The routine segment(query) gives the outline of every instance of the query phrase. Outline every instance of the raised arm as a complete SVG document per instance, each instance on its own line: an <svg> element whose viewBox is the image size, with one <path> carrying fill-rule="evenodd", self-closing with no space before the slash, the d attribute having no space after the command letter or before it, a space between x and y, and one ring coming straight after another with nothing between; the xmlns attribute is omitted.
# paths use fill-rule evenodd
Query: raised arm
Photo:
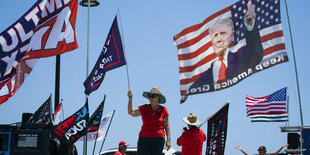
<svg viewBox="0 0 310 155"><path fill-rule="evenodd" d="M249 155L240 147L238 146L234 148L236 148L236 149L241 151L244 155Z"/></svg>
<svg viewBox="0 0 310 155"><path fill-rule="evenodd" d="M166 133L167 137L166 148L167 146L167 151L170 149L171 145L170 129L169 120L168 115L165 119L164 117L164 126Z"/></svg>
<svg viewBox="0 0 310 155"><path fill-rule="evenodd" d="M128 98L129 98L128 105L128 114L134 117L137 117L141 115L141 114L138 108L133 109L132 106L132 101L133 95L130 89L127 94Z"/></svg>
<svg viewBox="0 0 310 155"><path fill-rule="evenodd" d="M280 153L282 149L288 146L290 144L283 144L280 149L276 152L270 155L278 155L278 153Z"/></svg>

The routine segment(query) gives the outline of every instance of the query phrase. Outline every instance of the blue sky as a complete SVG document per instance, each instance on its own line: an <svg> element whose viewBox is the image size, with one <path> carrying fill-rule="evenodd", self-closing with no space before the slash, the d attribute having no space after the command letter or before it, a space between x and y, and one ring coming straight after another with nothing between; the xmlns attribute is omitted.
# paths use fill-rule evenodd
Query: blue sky
<svg viewBox="0 0 310 155"><path fill-rule="evenodd" d="M166 1L162 0L152 1L135 0L131 1L121 0L98 0L102 4L90 10L90 55L89 70L91 70L97 59L105 41L110 27L119 8L121 24L130 80L130 85L134 96L133 101L133 108L149 102L142 96L142 92L150 90L154 86L158 86L166 97L168 102L164 105L168 108L171 129L172 147L181 150L176 144L176 139L182 134L182 128L187 125L181 120L191 112L196 113L199 120L203 121L219 109L226 101L230 100L229 118L225 154L232 155L241 153L233 147L238 146L243 147L245 151L251 154L257 153L258 146L265 145L268 152L275 152L282 144L287 143L287 134L280 132L279 125L284 127L285 123L251 123L250 119L246 117L245 102L245 95L264 96L288 85L288 92L290 96L290 119L289 124L293 126L300 125L300 118L293 56L284 1L281 1L281 12L283 29L289 62L278 65L255 74L245 79L233 87L216 92L190 96L184 104L180 105L179 80L177 50L172 39L175 34L190 26L200 23L206 18L216 12L236 2L236 0L207 1L199 0L176 0ZM127 93L128 89L126 73L126 67L122 67L108 72L100 88L89 96L89 105L90 113L93 113L105 94L107 95L104 111L104 115L115 109L116 112L104 145L103 150L117 147L119 141L124 140L132 146L136 146L139 131L142 123L140 118L133 118L127 114ZM61 77L60 98L63 99L65 117L69 116L80 108L84 103L85 99L83 83L86 78L87 20L87 8L79 6L76 24L76 35L79 48L71 52L66 53L61 56ZM8 124L21 121L22 112L33 112L47 99L50 94L54 95L55 79L55 57L40 59L33 70L17 93L5 103L0 106L0 124ZM308 59L310 55L307 51L310 31L309 13L308 8L310 1L302 0L297 2L290 0L288 6L294 42L303 112L304 125L310 125L309 101L309 79L310 71L306 67L310 65ZM3 31L23 15L37 0L31 0L23 1L19 0L3 1L0 7L0 31ZM82 155L82 143L77 141L78 152ZM93 143L88 142L88 154L92 153ZM100 148L101 141L96 148L96 154ZM201 128L206 132L208 127L205 125ZM205 152L206 144L204 142L203 151Z"/></svg>

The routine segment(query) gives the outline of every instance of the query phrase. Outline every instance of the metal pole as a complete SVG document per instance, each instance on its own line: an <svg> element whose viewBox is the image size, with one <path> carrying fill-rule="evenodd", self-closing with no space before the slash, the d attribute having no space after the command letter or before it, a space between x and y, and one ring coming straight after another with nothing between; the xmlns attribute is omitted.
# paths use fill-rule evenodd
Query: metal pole
<svg viewBox="0 0 310 155"><path fill-rule="evenodd" d="M121 39L124 51L126 63L126 67L127 77L128 86L129 90L131 90L130 87L129 73L128 68L128 63L126 57L126 53L124 41L123 42L124 39L123 38ZM120 22L121 32L121 36L124 37L124 35L122 29L121 19L119 9L118 9L117 13L120 19L119 22Z"/></svg>
<svg viewBox="0 0 310 155"><path fill-rule="evenodd" d="M103 145L105 141L107 135L112 121L114 116L115 110L113 110L113 111L110 122L109 123L108 127L103 140L99 153L99 155L100 155L101 150L102 152Z"/></svg>
<svg viewBox="0 0 310 155"><path fill-rule="evenodd" d="M55 111L58 106L59 104L60 85L60 57L61 59L60 55L57 55L56 58L56 64L55 79L55 100L54 105L54 109Z"/></svg>
<svg viewBox="0 0 310 155"><path fill-rule="evenodd" d="M285 0L286 11L288 20L289 29L291 42L293 54L294 63L295 71L297 85L298 97L300 112L301 126L303 126L303 120L302 109L301 100L300 93L299 84L298 75L296 61L294 47L292 35L290 22L289 17L287 4L287 0Z"/></svg>
<svg viewBox="0 0 310 155"><path fill-rule="evenodd" d="M299 85L298 74L296 62L294 47L292 34L290 22L289 15L288 11L287 0L285 0L286 11L288 20L289 29L291 42L293 55L295 71L297 85L298 97L300 112L301 126L300 133L302 134L303 122L302 107L301 103L300 90ZM302 135L301 134L300 136L300 149L302 149L303 145ZM301 155L303 155L303 153L301 150Z"/></svg>
<svg viewBox="0 0 310 155"><path fill-rule="evenodd" d="M101 121L102 117L102 113L101 115L100 122L99 123L99 127L96 132L96 136L93 149L92 155L94 155L96 144L98 136L98 135L100 128ZM103 108L105 101L106 95L104 95L104 98L102 108L102 112L103 110L104 106ZM101 104L100 105L101 107Z"/></svg>
<svg viewBox="0 0 310 155"><path fill-rule="evenodd" d="M88 12L87 27L87 50L86 65L86 79L88 76L89 60L89 25L90 21L89 23L90 19L90 0L88 0ZM83 143L83 155L87 155L87 136L84 136ZM87 103L88 101L88 95L85 95L85 99Z"/></svg>

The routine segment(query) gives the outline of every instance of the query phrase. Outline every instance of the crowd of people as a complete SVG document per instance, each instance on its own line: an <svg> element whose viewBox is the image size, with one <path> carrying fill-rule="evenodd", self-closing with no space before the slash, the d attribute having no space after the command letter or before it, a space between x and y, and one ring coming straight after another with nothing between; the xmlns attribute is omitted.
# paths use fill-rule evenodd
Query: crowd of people
<svg viewBox="0 0 310 155"><path fill-rule="evenodd" d="M170 128L169 121L169 114L167 108L161 105L166 102L166 98L158 87L154 87L149 91L145 91L142 95L149 100L149 104L143 104L137 108L133 108L133 94L129 89L127 95L129 99L128 104L128 114L133 117L137 117L141 116L142 120L142 126L140 131L138 140L137 145L137 151L138 155L162 155L163 149L165 145L168 152L171 146ZM187 118L183 118L183 120L187 125L187 127L183 128L183 132L181 136L177 139L177 145L182 147L182 155L202 155L202 147L205 140L206 142L206 134L200 129L201 123L198 119L195 113L190 113ZM128 144L123 141L119 143L118 151L114 155L126 155L125 151L126 151ZM266 150L265 146L260 146L258 150L260 155L266 154ZM284 144L278 151L271 155L276 155L285 147L289 144ZM236 149L240 150L243 154L248 155L241 147L236 147Z"/></svg>

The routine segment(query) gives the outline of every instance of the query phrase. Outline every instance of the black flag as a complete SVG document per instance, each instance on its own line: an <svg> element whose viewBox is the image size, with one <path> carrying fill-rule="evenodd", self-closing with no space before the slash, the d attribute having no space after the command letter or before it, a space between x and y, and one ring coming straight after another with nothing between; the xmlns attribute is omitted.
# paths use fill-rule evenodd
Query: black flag
<svg viewBox="0 0 310 155"><path fill-rule="evenodd" d="M88 130L88 132L97 132L97 131L99 128L100 124L103 111L104 103L105 103L105 99L106 95L104 95L104 98L100 105L98 106L96 110L92 115L89 120L89 122L87 126Z"/></svg>
<svg viewBox="0 0 310 155"><path fill-rule="evenodd" d="M86 103L82 108L72 115L58 125L53 127L52 132L51 130L52 137L57 139L62 143L60 144L65 144L67 145L75 143L80 137L86 135L87 133L87 125L89 118L88 106L88 102L86 102Z"/></svg>
<svg viewBox="0 0 310 155"><path fill-rule="evenodd" d="M41 123L46 124L50 124L52 123L51 118L51 95L37 110L31 117L28 121L28 123L33 123L37 124Z"/></svg>
<svg viewBox="0 0 310 155"><path fill-rule="evenodd" d="M227 102L221 109L208 119L208 127L207 140L207 144L206 155L215 155L213 154L220 155L224 155L225 145L227 132L228 120L228 115L229 103Z"/></svg>

